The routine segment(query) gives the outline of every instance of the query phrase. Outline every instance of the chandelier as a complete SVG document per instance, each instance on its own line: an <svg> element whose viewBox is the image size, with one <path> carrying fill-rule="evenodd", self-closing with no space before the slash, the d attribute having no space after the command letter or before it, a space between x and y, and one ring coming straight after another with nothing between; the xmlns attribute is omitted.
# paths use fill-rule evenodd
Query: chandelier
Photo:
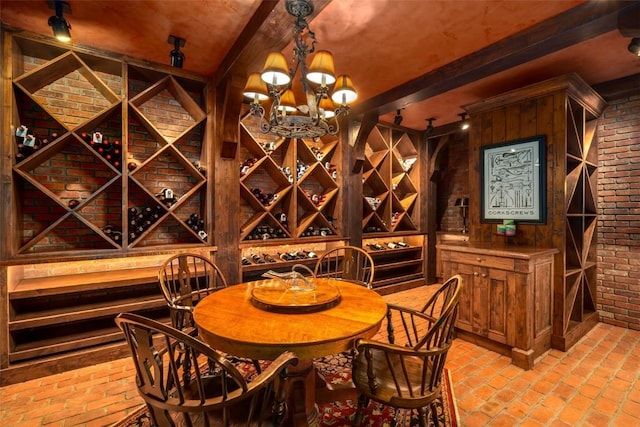
<svg viewBox="0 0 640 427"><path fill-rule="evenodd" d="M281 52L270 52L266 60L262 73L250 73L243 94L252 99L249 112L260 119L260 128L262 132L288 138L318 138L328 134L335 135L339 131L338 117L349 114L349 106L357 97L351 78L347 75L335 76L333 57L329 51L323 50L315 51L316 37L310 29L306 17L313 13L314 8L310 0L286 0L286 11L294 17L294 68L290 70L287 66L287 60ZM297 105L292 87L292 83L298 71L306 103L301 105ZM260 102L271 99L268 117ZM315 52L309 68L306 63L307 56Z"/></svg>

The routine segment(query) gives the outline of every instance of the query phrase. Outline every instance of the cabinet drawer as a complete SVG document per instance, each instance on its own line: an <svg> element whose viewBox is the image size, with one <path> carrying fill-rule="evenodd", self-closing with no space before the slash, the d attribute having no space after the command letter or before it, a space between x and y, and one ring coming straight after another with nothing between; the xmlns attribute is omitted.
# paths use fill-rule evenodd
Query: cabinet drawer
<svg viewBox="0 0 640 427"><path fill-rule="evenodd" d="M456 252L450 252L450 260L457 263L494 268L513 271L515 267L515 261L513 258L509 258L470 253Z"/></svg>

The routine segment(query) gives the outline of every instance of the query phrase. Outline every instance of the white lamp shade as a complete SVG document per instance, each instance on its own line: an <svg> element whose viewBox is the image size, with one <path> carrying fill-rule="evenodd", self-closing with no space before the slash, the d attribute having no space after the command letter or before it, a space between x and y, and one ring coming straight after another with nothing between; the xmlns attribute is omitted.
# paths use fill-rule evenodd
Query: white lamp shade
<svg viewBox="0 0 640 427"><path fill-rule="evenodd" d="M317 52L316 52L310 66L306 76L308 80L315 84L330 85L336 81L335 74L333 57L330 51L322 50Z"/></svg>
<svg viewBox="0 0 640 427"><path fill-rule="evenodd" d="M287 61L283 54L279 52L270 52L265 62L265 65L262 72L261 77L264 82L276 86L282 86L288 84L291 80L287 66Z"/></svg>
<svg viewBox="0 0 640 427"><path fill-rule="evenodd" d="M263 101L268 99L268 92L266 84L261 78L260 73L251 73L248 78L245 87L243 91L243 95L254 100L259 101Z"/></svg>
<svg viewBox="0 0 640 427"><path fill-rule="evenodd" d="M357 92L356 92L351 79L348 75L342 75L337 78L336 83L332 96L332 100L337 104L343 105L347 105L351 103L357 99Z"/></svg>
<svg viewBox="0 0 640 427"><path fill-rule="evenodd" d="M280 103L277 110L288 112L287 113L295 112L297 110L295 98L293 91L291 89L287 89L282 95L280 99Z"/></svg>
<svg viewBox="0 0 640 427"><path fill-rule="evenodd" d="M323 98L320 103L319 107L323 111L325 119L329 119L335 117L335 105L333 101L331 99L327 98Z"/></svg>

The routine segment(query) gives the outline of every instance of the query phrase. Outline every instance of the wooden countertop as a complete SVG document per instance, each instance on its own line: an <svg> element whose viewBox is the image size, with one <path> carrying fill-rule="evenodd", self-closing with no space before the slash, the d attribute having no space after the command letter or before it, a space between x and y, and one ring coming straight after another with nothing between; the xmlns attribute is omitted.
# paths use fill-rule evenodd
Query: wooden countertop
<svg viewBox="0 0 640 427"><path fill-rule="evenodd" d="M448 242L436 245L437 249L448 250L472 254L481 254L493 256L506 257L524 259L530 259L536 257L556 254L560 251L556 248L549 248L529 246L503 245L498 245L489 243L471 242Z"/></svg>

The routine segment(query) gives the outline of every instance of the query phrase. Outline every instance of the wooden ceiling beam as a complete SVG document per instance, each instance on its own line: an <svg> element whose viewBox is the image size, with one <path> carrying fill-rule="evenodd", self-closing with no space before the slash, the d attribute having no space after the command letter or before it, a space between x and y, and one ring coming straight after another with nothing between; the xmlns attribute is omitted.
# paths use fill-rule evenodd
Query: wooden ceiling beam
<svg viewBox="0 0 640 427"><path fill-rule="evenodd" d="M236 75L247 77L249 73L253 71L257 72L261 70L267 55L271 51L280 51L293 41L293 26L294 18L286 11L285 0L263 0L221 63L214 78L214 83L216 87L231 75ZM313 2L314 12L307 19L310 23L332 0L316 0Z"/></svg>
<svg viewBox="0 0 640 427"><path fill-rule="evenodd" d="M601 83L593 86L593 89L601 95L607 102L627 96L634 96L640 94L640 73L637 73L623 78Z"/></svg>
<svg viewBox="0 0 640 427"><path fill-rule="evenodd" d="M578 43L616 29L618 24L618 14L631 9L633 2L589 2L537 24L510 37L468 55L354 106L351 113L356 116L372 112L382 115L402 108L407 105L427 99L544 56Z"/></svg>

